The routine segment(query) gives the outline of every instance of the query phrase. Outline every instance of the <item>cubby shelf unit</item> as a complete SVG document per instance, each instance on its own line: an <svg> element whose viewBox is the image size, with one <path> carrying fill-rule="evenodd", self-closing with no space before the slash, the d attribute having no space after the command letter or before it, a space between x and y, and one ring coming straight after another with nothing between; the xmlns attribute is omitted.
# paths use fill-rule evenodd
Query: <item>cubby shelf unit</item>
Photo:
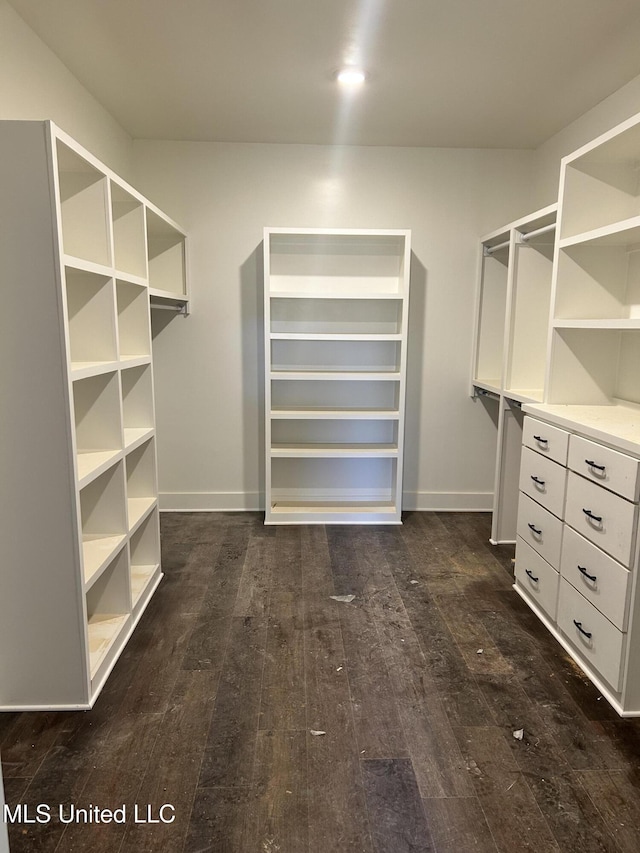
<svg viewBox="0 0 640 853"><path fill-rule="evenodd" d="M265 228L264 237L265 301L266 492L265 524L337 523L401 524L403 443L410 258L410 231Z"/></svg>
<svg viewBox="0 0 640 853"><path fill-rule="evenodd" d="M477 288L475 336L473 351L471 395L482 401L496 427L496 455L491 540L494 544L515 542L518 490L523 421L521 406L525 403L542 401L544 394L557 208L554 204L519 219L481 238Z"/></svg>
<svg viewBox="0 0 640 853"><path fill-rule="evenodd" d="M4 121L0 122L1 252L8 281L2 334L9 356L3 363L1 391L6 407L3 423L2 484L5 500L0 529L5 550L0 615L0 710L74 709L91 707L161 578L149 278L155 266L163 267L155 298L186 303L185 236L172 221L51 122ZM171 260L159 261L165 251Z"/></svg>

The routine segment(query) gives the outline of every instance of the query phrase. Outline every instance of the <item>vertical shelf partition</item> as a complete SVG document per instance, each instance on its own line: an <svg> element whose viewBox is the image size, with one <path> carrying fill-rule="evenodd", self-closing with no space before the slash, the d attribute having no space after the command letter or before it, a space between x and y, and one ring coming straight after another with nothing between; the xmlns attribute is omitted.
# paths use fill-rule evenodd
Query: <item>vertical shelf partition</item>
<svg viewBox="0 0 640 853"><path fill-rule="evenodd" d="M266 524L301 523L401 523L403 442L410 257L410 231L384 231L266 228L264 238L265 265L266 463Z"/></svg>
<svg viewBox="0 0 640 853"><path fill-rule="evenodd" d="M0 528L5 550L3 591L0 602L0 710L90 708L161 579L150 309L151 286L155 298L186 306L185 237L177 225L50 122L0 122L0 181L4 211L0 250L11 287L7 290L2 334L11 357L0 374L7 415L3 422L2 486L8 497Z"/></svg>
<svg viewBox="0 0 640 853"><path fill-rule="evenodd" d="M516 542L517 503L523 423L521 404L543 399L546 362L557 205L551 205L485 236L481 241L476 318L476 333L472 371L471 395L482 399L496 425L496 457L491 541L495 544Z"/></svg>

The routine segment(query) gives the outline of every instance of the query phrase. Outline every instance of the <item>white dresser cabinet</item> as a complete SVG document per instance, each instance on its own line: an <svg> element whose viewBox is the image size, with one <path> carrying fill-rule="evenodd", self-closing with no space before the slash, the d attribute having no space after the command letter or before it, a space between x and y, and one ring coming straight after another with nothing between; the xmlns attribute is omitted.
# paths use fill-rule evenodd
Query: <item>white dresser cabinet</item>
<svg viewBox="0 0 640 853"><path fill-rule="evenodd" d="M640 445L637 457L594 439L589 421L570 423L552 407L532 406L525 408L539 417L526 416L524 424L515 577L515 588L621 715L640 716L640 594L637 590L638 538L638 475L640 468Z"/></svg>

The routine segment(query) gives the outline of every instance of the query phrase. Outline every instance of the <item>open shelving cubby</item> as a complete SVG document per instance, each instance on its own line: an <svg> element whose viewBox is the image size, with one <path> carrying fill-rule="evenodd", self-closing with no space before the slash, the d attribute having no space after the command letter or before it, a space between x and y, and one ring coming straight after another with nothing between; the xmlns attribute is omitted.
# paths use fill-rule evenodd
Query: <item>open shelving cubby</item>
<svg viewBox="0 0 640 853"><path fill-rule="evenodd" d="M155 421L152 376L151 364L147 364L134 367L129 367L121 371L124 437L125 450L130 451L153 435Z"/></svg>
<svg viewBox="0 0 640 853"><path fill-rule="evenodd" d="M265 301L267 486L265 523L401 523L406 347L410 257L410 232L312 229L265 229Z"/></svg>
<svg viewBox="0 0 640 853"><path fill-rule="evenodd" d="M147 279L147 263L145 231L145 211L143 202L138 198L127 191L118 183L111 181L111 206L114 248L114 266L119 272L129 274L143 279Z"/></svg>
<svg viewBox="0 0 640 853"><path fill-rule="evenodd" d="M126 542L127 535L125 492L122 462L119 462L87 485L80 492L79 498L81 517L83 564L85 590L89 589L97 580L113 556Z"/></svg>
<svg viewBox="0 0 640 853"><path fill-rule="evenodd" d="M116 328L114 312L113 278L66 266L65 277L66 314L69 344L70 365L73 377L77 378L92 373L115 369L117 360Z"/></svg>
<svg viewBox="0 0 640 853"><path fill-rule="evenodd" d="M112 663L115 654L126 639L131 625L131 597L129 579L129 567L126 547L123 547L86 593L86 603L90 674L92 685L104 676L104 671Z"/></svg>
<svg viewBox="0 0 640 853"><path fill-rule="evenodd" d="M133 533L130 540L131 583L131 595L134 613L135 617L144 601L152 592L159 579L160 561L160 543L158 510L155 508L146 516L140 525Z"/></svg>
<svg viewBox="0 0 640 853"><path fill-rule="evenodd" d="M132 534L157 503L158 494L157 483L155 444L153 438L128 453L125 460L126 468L126 486L129 532Z"/></svg>
<svg viewBox="0 0 640 853"><path fill-rule="evenodd" d="M73 384L73 401L78 483L83 485L110 465L120 456L123 447L122 424L117 371L76 380Z"/></svg>
<svg viewBox="0 0 640 853"><path fill-rule="evenodd" d="M152 295L159 297L176 297L186 301L187 293L185 235L175 224L155 210L147 206L146 213L147 243L149 287Z"/></svg>
<svg viewBox="0 0 640 853"><path fill-rule="evenodd" d="M151 341L149 307L149 297L145 286L119 279L116 282L117 304L117 318L119 353L120 359L124 366L128 362L141 360L149 360L151 356Z"/></svg>

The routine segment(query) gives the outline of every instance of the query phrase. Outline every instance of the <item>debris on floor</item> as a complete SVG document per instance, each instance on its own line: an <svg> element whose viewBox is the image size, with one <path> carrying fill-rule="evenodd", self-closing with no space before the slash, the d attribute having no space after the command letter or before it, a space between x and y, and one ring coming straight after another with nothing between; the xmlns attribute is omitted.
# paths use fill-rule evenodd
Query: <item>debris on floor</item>
<svg viewBox="0 0 640 853"><path fill-rule="evenodd" d="M331 599L339 602L348 603L352 602L355 598L355 595L351 594L349 595L333 595L329 596Z"/></svg>
<svg viewBox="0 0 640 853"><path fill-rule="evenodd" d="M513 737L518 740L522 740L523 739L524 731L523 729L520 729L513 731Z"/></svg>

